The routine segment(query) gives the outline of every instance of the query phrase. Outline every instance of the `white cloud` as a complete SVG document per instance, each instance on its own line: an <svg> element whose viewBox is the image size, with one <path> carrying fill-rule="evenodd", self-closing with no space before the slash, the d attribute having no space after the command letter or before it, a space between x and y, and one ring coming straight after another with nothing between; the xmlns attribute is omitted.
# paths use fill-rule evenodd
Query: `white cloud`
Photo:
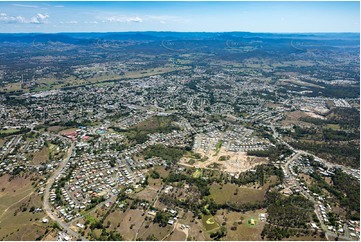
<svg viewBox="0 0 361 242"><path fill-rule="evenodd" d="M47 23L47 19L49 18L49 15L39 13L35 16L28 19L22 16L11 16L5 13L0 13L0 23L13 24L17 23L26 24L42 24Z"/></svg>
<svg viewBox="0 0 361 242"><path fill-rule="evenodd" d="M98 24L98 21L84 21L85 24Z"/></svg>
<svg viewBox="0 0 361 242"><path fill-rule="evenodd" d="M64 6L62 5L56 5L53 7L58 8L64 8Z"/></svg>
<svg viewBox="0 0 361 242"><path fill-rule="evenodd" d="M163 15L146 15L145 17L144 15L144 20L147 21L158 22L162 24L164 24L168 22L185 22L185 19L183 19L177 16Z"/></svg>
<svg viewBox="0 0 361 242"><path fill-rule="evenodd" d="M63 24L76 24L79 22L74 20L72 21L61 21L58 23Z"/></svg>
<svg viewBox="0 0 361 242"><path fill-rule="evenodd" d="M8 24L15 23L25 23L26 21L24 17L20 16L10 16L5 13L0 13L0 23L10 23Z"/></svg>
<svg viewBox="0 0 361 242"><path fill-rule="evenodd" d="M142 21L144 20L139 17L129 17L131 18L127 18L126 21L129 22L144 22Z"/></svg>
<svg viewBox="0 0 361 242"><path fill-rule="evenodd" d="M160 15L153 15L135 16L115 15L114 16L104 17L100 17L101 21L102 22L107 23L105 22L116 23L128 23L135 22L133 23L152 22L158 22L162 24L166 24L165 23L170 21L174 22L178 22L182 20L178 17L174 16Z"/></svg>
<svg viewBox="0 0 361 242"><path fill-rule="evenodd" d="M163 16L163 15L161 16L147 15L145 16L146 20L151 21L158 21L162 23L163 22L170 20L173 20L177 17L171 16Z"/></svg>
<svg viewBox="0 0 361 242"><path fill-rule="evenodd" d="M134 22L139 23L143 22L143 19L139 17L120 16L110 16L112 17L108 17L103 20L103 22L120 23Z"/></svg>
<svg viewBox="0 0 361 242"><path fill-rule="evenodd" d="M31 18L30 23L37 24L41 24L46 23L48 18L49 18L49 15L43 14L38 13L37 15Z"/></svg>
<svg viewBox="0 0 361 242"><path fill-rule="evenodd" d="M31 8L37 8L39 7L35 5L31 5L19 4L12 4L12 6L20 7Z"/></svg>

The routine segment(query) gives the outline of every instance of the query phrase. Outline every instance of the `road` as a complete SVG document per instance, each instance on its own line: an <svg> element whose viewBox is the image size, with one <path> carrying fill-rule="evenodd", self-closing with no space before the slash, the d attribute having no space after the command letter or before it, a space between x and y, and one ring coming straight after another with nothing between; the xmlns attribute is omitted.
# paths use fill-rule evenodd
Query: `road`
<svg viewBox="0 0 361 242"><path fill-rule="evenodd" d="M68 162L70 158L74 148L74 143L71 143L71 145L68 151L66 156L63 160L59 165L57 169L51 176L47 181L46 187L44 192L43 205L43 209L46 214L54 221L59 225L61 229L71 236L72 236L72 240L76 240L77 238L81 238L82 240L87 241L87 239L86 238L81 236L77 233L70 229L68 225L66 224L59 218L53 213L51 206L49 203L50 190L54 182L56 177L61 173Z"/></svg>
<svg viewBox="0 0 361 242"><path fill-rule="evenodd" d="M14 137L11 141L11 143L4 154L1 158L1 162L2 161L7 157L7 155L13 151L13 148L15 148L21 139L22 136L20 135L16 136L14 136Z"/></svg>
<svg viewBox="0 0 361 242"><path fill-rule="evenodd" d="M310 155L324 163L326 166L331 167L337 166L343 170L348 170L348 168L340 165L335 165L328 162L310 153L306 152L302 150L297 150L293 148L293 147L283 140L282 140L280 135L278 134L273 125L270 126L273 132L273 137L283 144L285 145L293 151L294 151L294 155L291 155L286 162L282 165L290 180L300 191L300 193L314 204L314 211L321 225L321 228L325 233L326 238L331 237L338 237L339 239L346 240L351 240L353 239L349 237L345 231L345 236L339 236L335 233L328 230L327 226L324 223L318 207L318 204L314 197L304 190L297 180L292 174L289 167L291 163L295 160L301 155Z"/></svg>
<svg viewBox="0 0 361 242"><path fill-rule="evenodd" d="M321 225L321 229L324 231L326 238L333 237L333 238L338 237L339 239L346 240L354 240L348 236L346 232L344 237L341 235L339 236L335 233L328 230L327 226L324 224L322 216L320 211L318 207L318 204L314 197L304 190L295 177L293 177L290 171L289 165L296 159L301 155L301 152L297 152L293 157L290 157L288 161L283 165L285 169L289 176L289 179L293 181L291 182L296 185L296 186L300 191L300 193L314 204L314 211Z"/></svg>
<svg viewBox="0 0 361 242"><path fill-rule="evenodd" d="M335 168L333 167L339 168L344 172L348 174L350 173L351 168L347 167L342 165L336 164L331 163L313 154L303 150L298 150L293 147L285 141L282 138L277 132L275 129L276 128L272 125L268 126L272 129L273 134L272 134L274 138L280 142L285 145L290 149L296 153L301 153L299 154L307 155L311 156L320 161L329 168Z"/></svg>

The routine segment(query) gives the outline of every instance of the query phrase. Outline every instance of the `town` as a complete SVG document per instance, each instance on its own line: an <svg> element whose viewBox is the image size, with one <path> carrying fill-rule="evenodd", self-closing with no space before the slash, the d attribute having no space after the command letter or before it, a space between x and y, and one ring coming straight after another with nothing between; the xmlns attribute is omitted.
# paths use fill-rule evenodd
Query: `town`
<svg viewBox="0 0 361 242"><path fill-rule="evenodd" d="M357 53L345 52L337 47L326 52L328 56L324 71L316 67L323 57L317 54L312 58L296 49L292 49L297 60L289 61L288 46L279 46L263 35L263 43L277 46L280 56L270 60L267 50L261 49L259 42L249 40L248 47L220 47L214 43L214 55L206 51L199 53L186 41L178 46L166 40L148 54L129 51L122 61L116 61L120 54L114 50L126 48L145 48L153 42L152 38L139 42L139 46L133 46L134 42L87 42L79 46L79 59L65 63L61 72L51 63L34 68L28 65L27 74L1 74L0 119L0 240L228 240L360 240L359 171L359 93L353 90L359 88ZM256 60L250 57L239 63L236 56L248 55L257 50L265 53ZM99 53L110 55L109 60L94 60ZM69 51L66 44L60 46L66 59ZM34 56L40 48L54 48L38 44L34 50ZM338 63L338 72L332 72L333 63ZM346 49L351 48L347 42L338 41ZM4 73L9 73L11 66L3 65ZM15 220L20 222L18 227L10 226ZM92 54L87 59L82 51ZM326 43L337 40L324 38ZM282 40L287 37L274 35Z"/></svg>

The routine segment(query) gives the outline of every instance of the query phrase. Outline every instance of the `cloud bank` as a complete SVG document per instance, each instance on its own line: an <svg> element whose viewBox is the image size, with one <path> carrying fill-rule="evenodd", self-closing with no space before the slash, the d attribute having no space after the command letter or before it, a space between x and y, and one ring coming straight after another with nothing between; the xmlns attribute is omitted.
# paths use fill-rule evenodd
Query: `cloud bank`
<svg viewBox="0 0 361 242"><path fill-rule="evenodd" d="M34 16L30 18L28 18L21 16L12 16L5 13L0 13L0 23L7 24L42 24L47 23L48 17L49 19L49 15L39 13Z"/></svg>

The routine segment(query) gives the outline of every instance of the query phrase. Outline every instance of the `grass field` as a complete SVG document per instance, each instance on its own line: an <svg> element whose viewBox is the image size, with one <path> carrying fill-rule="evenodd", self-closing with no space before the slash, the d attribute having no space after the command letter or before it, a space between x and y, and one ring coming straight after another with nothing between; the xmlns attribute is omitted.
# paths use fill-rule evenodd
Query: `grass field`
<svg viewBox="0 0 361 242"><path fill-rule="evenodd" d="M215 149L216 147L215 154L212 156L217 156L222 146L223 142L221 139L219 142L218 140L218 144L217 142Z"/></svg>
<svg viewBox="0 0 361 242"><path fill-rule="evenodd" d="M176 229L174 232L175 233L173 233L164 240L169 241L167 240L171 241L185 241L186 239L186 234L182 231L180 231Z"/></svg>
<svg viewBox="0 0 361 242"><path fill-rule="evenodd" d="M161 178L164 178L168 177L168 176L170 172L169 170L165 170L165 167L163 166L156 166L154 169L155 171L159 173Z"/></svg>
<svg viewBox="0 0 361 242"><path fill-rule="evenodd" d="M148 138L148 134L159 133L168 133L178 128L172 125L173 117L169 116L166 117L152 117L131 127L127 130L120 130L121 134L125 135L130 142L142 143L146 141Z"/></svg>
<svg viewBox="0 0 361 242"><path fill-rule="evenodd" d="M131 196L139 199L143 199L148 201L150 202L155 198L158 191L161 187L160 182L161 184L161 180L159 179L152 179L150 176L148 179L149 186L148 186L139 192L137 193L132 194Z"/></svg>
<svg viewBox="0 0 361 242"><path fill-rule="evenodd" d="M0 195L0 240L34 240L44 233L47 225L41 223L41 219L46 216L44 212L35 213L29 212L30 207L38 208L42 206L41 198L38 194L34 193L34 189L31 185L30 177L25 179L26 178L19 177L15 178L9 182L9 175L0 177L1 190Z"/></svg>
<svg viewBox="0 0 361 242"><path fill-rule="evenodd" d="M10 83L6 84L4 88L3 87L3 91L8 92L21 90L21 83L19 82L15 83Z"/></svg>
<svg viewBox="0 0 361 242"><path fill-rule="evenodd" d="M327 124L326 127L334 130L340 130L340 125L336 124Z"/></svg>
<svg viewBox="0 0 361 242"><path fill-rule="evenodd" d="M201 169L197 169L192 175L193 178L198 178L202 176L202 170Z"/></svg>
<svg viewBox="0 0 361 242"><path fill-rule="evenodd" d="M220 228L219 224L217 223L212 215L204 215L202 218L202 223L206 230L206 231L210 233L210 232L214 232Z"/></svg>
<svg viewBox="0 0 361 242"><path fill-rule="evenodd" d="M48 126L48 131L51 132L55 132L56 133L63 129L67 128L66 127L60 126L50 126L49 128Z"/></svg>
<svg viewBox="0 0 361 242"><path fill-rule="evenodd" d="M190 238L194 241L202 241L209 240L209 234L207 233L206 232L202 222L203 221L196 218L193 221L193 213L189 211L184 215L184 217L178 221L180 222L178 223L186 224L190 226L190 228L188 231L188 238Z"/></svg>
<svg viewBox="0 0 361 242"><path fill-rule="evenodd" d="M265 190L261 189L256 189L245 187L240 187L236 185L228 183L223 185L222 189L220 189L222 185L217 184L213 184L210 189L210 197L214 199L216 203L222 204L228 202L238 203L243 204L241 203L255 202L264 200L264 198Z"/></svg>
<svg viewBox="0 0 361 242"><path fill-rule="evenodd" d="M7 129L5 130L0 130L0 134L11 134L19 132L19 130L17 129Z"/></svg>
<svg viewBox="0 0 361 242"><path fill-rule="evenodd" d="M49 159L49 148L48 148L44 146L40 151L34 153L34 158L33 156L32 164L37 165L38 165L45 162Z"/></svg>
<svg viewBox="0 0 361 242"><path fill-rule="evenodd" d="M5 175L1 177L0 178L0 186L1 190L0 195L0 211L4 211L3 209L7 208L9 206L15 205L13 201L19 201L23 198L27 196L32 192L34 191L34 189L31 185L31 183L30 178L24 179L26 178L19 177L12 179L14 180L9 181L10 176L9 175ZM1 212L0 215L1 217Z"/></svg>
<svg viewBox="0 0 361 242"><path fill-rule="evenodd" d="M173 228L173 226L168 225L164 227L161 227L157 224L152 224L154 223L150 221L146 221L140 229L138 238L142 239L143 240L150 240L147 238L151 237L159 241L165 238L170 233Z"/></svg>
<svg viewBox="0 0 361 242"><path fill-rule="evenodd" d="M172 125L173 117L168 116L164 117L160 117L156 116L158 117L152 117L131 127L131 129L134 129L142 131L155 132L170 132L172 127Z"/></svg>
<svg viewBox="0 0 361 242"><path fill-rule="evenodd" d="M126 213L124 213L118 209L116 211L109 214L109 215L104 222L106 225L109 220L111 223L109 230L113 230L114 228L122 235L124 240L128 240L129 241L134 239L136 232L140 227L145 217L141 215L144 213L143 210L136 209L134 210L129 209L124 212Z"/></svg>
<svg viewBox="0 0 361 242"><path fill-rule="evenodd" d="M216 220L220 223L222 223L226 220L227 234L224 240L235 241L260 241L262 240L260 235L266 222L262 222L258 219L260 213L265 213L265 210L261 210L249 211L245 213L234 212L230 212L223 210L219 210L215 216ZM256 221L255 225L249 225L248 222L251 219L255 219ZM236 231L231 229L232 225L236 227ZM224 215L221 214L224 213Z"/></svg>
<svg viewBox="0 0 361 242"><path fill-rule="evenodd" d="M55 241L57 240L58 232L60 232L56 229L53 229L47 233L45 237L44 235L43 241Z"/></svg>

